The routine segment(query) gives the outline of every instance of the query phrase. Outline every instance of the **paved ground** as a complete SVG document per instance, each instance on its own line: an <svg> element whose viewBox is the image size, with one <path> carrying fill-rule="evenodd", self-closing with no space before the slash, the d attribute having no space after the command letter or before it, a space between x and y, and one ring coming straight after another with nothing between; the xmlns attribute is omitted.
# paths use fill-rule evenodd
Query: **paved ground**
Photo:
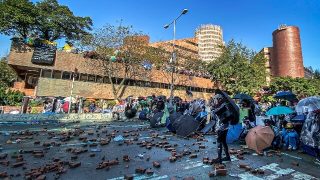
<svg viewBox="0 0 320 180"><path fill-rule="evenodd" d="M36 178L45 178L41 174L46 176L46 179L87 179L91 178L98 179L123 179L125 175L132 175L136 179L168 179L172 178L181 179L192 176L196 179L210 179L208 173L215 172L213 166L203 163L203 158L207 157L211 159L216 156L216 138L212 135L187 139L177 137L163 129L150 129L146 123L140 122L109 122L96 124L75 123L71 124L56 124L52 123L39 125L18 124L20 125L0 124L0 141L2 151L0 155L0 176L7 175L13 179ZM260 156L249 150L244 149L238 153L244 153L244 160L239 160L234 153L231 162L226 162L227 176L218 177L224 179L320 179L320 165L313 157L297 152L271 152L264 156ZM247 164L252 169L261 169L265 174L260 174L239 168L239 164ZM149 171L150 175L140 174L135 170L140 167ZM124 136L125 140L116 142L113 138L119 135ZM242 147L237 144L231 144L235 152ZM174 155L178 157L175 162L170 162L168 158ZM152 165L154 161L160 163L161 167L157 168ZM123 159L124 154L129 156L129 161ZM190 154L197 154L196 158L190 158ZM71 168L80 162L81 166Z"/></svg>

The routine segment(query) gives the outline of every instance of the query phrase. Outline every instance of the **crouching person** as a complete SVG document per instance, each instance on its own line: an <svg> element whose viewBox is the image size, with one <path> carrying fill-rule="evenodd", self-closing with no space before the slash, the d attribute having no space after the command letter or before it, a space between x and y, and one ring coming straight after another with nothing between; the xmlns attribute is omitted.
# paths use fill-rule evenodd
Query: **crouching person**
<svg viewBox="0 0 320 180"><path fill-rule="evenodd" d="M283 137L285 148L289 150L296 150L298 147L299 136L297 132L294 130L293 125L293 124L289 122L289 123L286 124L283 134Z"/></svg>

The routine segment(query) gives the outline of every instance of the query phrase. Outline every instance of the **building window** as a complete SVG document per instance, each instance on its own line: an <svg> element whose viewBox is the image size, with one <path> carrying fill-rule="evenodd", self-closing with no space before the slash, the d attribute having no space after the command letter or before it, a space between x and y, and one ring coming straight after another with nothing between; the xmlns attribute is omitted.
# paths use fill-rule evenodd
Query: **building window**
<svg viewBox="0 0 320 180"><path fill-rule="evenodd" d="M42 72L41 77L47 78L51 78L51 74L52 70L46 69L42 69Z"/></svg>
<svg viewBox="0 0 320 180"><path fill-rule="evenodd" d="M89 75L88 77L88 81L91 82L95 82L95 75Z"/></svg>
<svg viewBox="0 0 320 180"><path fill-rule="evenodd" d="M71 75L71 73L69 72L63 72L62 75L62 79L68 79L66 80L70 79Z"/></svg>
<svg viewBox="0 0 320 180"><path fill-rule="evenodd" d="M103 80L104 83L106 83L110 84L109 77L104 77Z"/></svg>
<svg viewBox="0 0 320 180"><path fill-rule="evenodd" d="M79 78L80 74L72 72L71 76L72 74L72 79L74 76L74 80L77 81L78 81L80 77Z"/></svg>
<svg viewBox="0 0 320 180"><path fill-rule="evenodd" d="M80 77L80 81L87 81L88 75L86 74L81 74Z"/></svg>
<svg viewBox="0 0 320 180"><path fill-rule="evenodd" d="M103 83L103 77L99 76L96 77L96 82L99 83Z"/></svg>
<svg viewBox="0 0 320 180"><path fill-rule="evenodd" d="M53 73L53 78L57 79L61 79L61 71L54 70Z"/></svg>

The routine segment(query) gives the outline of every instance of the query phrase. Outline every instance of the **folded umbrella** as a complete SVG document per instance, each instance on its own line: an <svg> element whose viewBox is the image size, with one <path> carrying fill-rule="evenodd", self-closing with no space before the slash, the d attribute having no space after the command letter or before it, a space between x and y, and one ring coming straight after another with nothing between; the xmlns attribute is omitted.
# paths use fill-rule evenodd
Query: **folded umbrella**
<svg viewBox="0 0 320 180"><path fill-rule="evenodd" d="M272 108L266 112L266 115L270 116L273 115L283 115L295 113L294 112L291 108L283 106L279 106Z"/></svg>
<svg viewBox="0 0 320 180"><path fill-rule="evenodd" d="M274 133L272 129L268 126L257 126L251 129L250 129L245 139L248 148L254 150L259 153L260 152L264 149L271 146L272 142L274 138Z"/></svg>

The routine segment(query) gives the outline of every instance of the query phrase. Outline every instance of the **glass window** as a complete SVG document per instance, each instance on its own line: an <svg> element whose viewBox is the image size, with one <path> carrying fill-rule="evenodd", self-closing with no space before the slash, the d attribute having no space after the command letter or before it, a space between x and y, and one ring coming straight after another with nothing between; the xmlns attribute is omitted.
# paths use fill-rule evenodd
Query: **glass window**
<svg viewBox="0 0 320 180"><path fill-rule="evenodd" d="M70 79L71 75L71 73L69 72L63 72L62 75L62 79Z"/></svg>
<svg viewBox="0 0 320 180"><path fill-rule="evenodd" d="M103 77L99 76L96 77L96 82L99 83L103 83Z"/></svg>
<svg viewBox="0 0 320 180"><path fill-rule="evenodd" d="M95 82L95 75L89 75L88 77L88 81L91 82Z"/></svg>
<svg viewBox="0 0 320 180"><path fill-rule="evenodd" d="M72 72L72 77L74 77L74 80L77 81L79 80L79 74L77 73Z"/></svg>
<svg viewBox="0 0 320 180"><path fill-rule="evenodd" d="M53 73L53 78L57 79L61 79L61 71L54 70Z"/></svg>
<svg viewBox="0 0 320 180"><path fill-rule="evenodd" d="M104 77L103 80L104 83L106 83L110 84L109 77Z"/></svg>
<svg viewBox="0 0 320 180"><path fill-rule="evenodd" d="M86 74L80 74L80 81L87 81L88 75Z"/></svg>
<svg viewBox="0 0 320 180"><path fill-rule="evenodd" d="M51 78L51 71L53 70L46 69L42 69L42 72L41 77L50 78Z"/></svg>

